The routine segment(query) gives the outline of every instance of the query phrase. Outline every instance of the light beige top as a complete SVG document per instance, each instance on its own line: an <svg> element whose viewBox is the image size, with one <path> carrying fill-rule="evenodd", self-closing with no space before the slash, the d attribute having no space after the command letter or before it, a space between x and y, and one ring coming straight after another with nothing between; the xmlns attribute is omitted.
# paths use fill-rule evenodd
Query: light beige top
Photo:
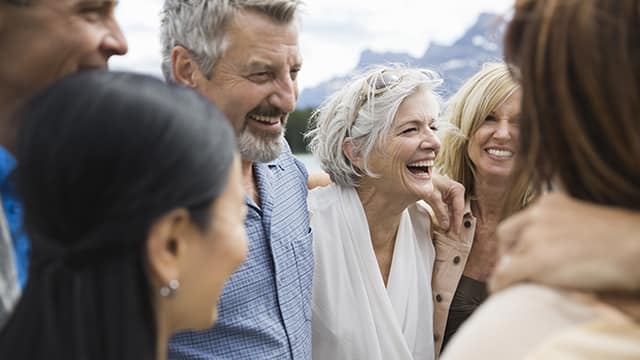
<svg viewBox="0 0 640 360"><path fill-rule="evenodd" d="M475 233L475 229L477 220L471 213L470 202L468 199L465 205L462 230L459 235L447 234L442 233L436 230L432 236L436 254L432 279L433 298L434 310L434 338L436 357L437 358L442 346L444 333L446 328L449 310L459 282L463 274L473 243ZM434 214L430 218L435 219Z"/></svg>
<svg viewBox="0 0 640 360"><path fill-rule="evenodd" d="M640 325L613 308L598 302L557 290L537 285L526 284L511 287L489 298L460 329L442 354L441 360L489 359L493 360L508 359L536 359L600 359L604 360L627 359L640 359Z"/></svg>

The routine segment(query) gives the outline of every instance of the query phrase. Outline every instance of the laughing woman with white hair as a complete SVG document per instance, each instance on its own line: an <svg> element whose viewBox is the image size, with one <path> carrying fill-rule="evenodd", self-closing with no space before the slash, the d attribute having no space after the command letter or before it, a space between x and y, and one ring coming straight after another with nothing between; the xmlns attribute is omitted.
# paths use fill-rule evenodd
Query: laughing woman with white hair
<svg viewBox="0 0 640 360"><path fill-rule="evenodd" d="M429 71L392 66L376 68L355 79L328 99L314 114L315 128L309 133L311 150L320 160L323 168L330 176L333 184L309 192L310 221L314 232L315 270L314 274L312 335L314 359L434 359L431 277L435 255L430 236L432 223L422 200L432 189L432 168L441 144L435 134L435 123L440 103L433 91L441 82L441 78Z"/></svg>

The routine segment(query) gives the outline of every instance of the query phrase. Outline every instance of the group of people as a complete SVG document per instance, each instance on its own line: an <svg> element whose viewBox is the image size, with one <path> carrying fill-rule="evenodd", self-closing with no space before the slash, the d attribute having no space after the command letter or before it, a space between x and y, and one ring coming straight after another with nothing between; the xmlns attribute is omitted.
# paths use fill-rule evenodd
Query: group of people
<svg viewBox="0 0 640 360"><path fill-rule="evenodd" d="M640 121L640 0L516 0L505 38L505 63L487 64L442 105L437 89L442 81L434 71L384 64L359 75L327 99L314 114L309 145L331 181L308 192L310 185L324 182L322 174L308 174L283 137L288 114L295 110L298 74L302 67L298 41L299 0L165 0L161 19L162 67L166 82L141 75L105 71L109 57L127 53L127 43L114 17L115 0L0 0L0 359L437 359L567 359L626 359L640 356L639 244L640 212Z"/></svg>

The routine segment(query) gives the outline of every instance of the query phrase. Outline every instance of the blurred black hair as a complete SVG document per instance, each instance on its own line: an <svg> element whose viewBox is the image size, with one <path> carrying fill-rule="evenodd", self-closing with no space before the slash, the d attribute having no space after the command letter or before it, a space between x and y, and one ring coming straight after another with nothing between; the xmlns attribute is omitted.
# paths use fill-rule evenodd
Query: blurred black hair
<svg viewBox="0 0 640 360"><path fill-rule="evenodd" d="M157 218L176 208L187 207L198 226L207 226L209 204L225 189L236 148L234 133L225 118L214 106L191 90L165 84L160 80L140 75L101 71L89 71L67 77L39 95L26 105L18 117L22 124L17 152L18 166L17 173L18 191L25 209L25 227L32 243L32 258L27 286L19 303L0 336L0 359L154 359L156 355L156 327L149 281L147 277L145 242L149 228Z"/></svg>

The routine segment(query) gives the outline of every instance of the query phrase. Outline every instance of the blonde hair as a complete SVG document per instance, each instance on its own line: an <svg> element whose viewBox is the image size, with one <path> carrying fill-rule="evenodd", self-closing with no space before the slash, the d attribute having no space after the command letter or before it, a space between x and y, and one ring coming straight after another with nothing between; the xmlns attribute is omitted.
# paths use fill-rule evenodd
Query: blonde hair
<svg viewBox="0 0 640 360"><path fill-rule="evenodd" d="M487 116L511 96L519 87L513 80L507 66L503 63L488 63L477 73L464 83L457 93L450 98L444 116L444 120L448 121L451 127L443 137L441 151L436 161L436 165L440 172L461 183L466 189L465 198L472 198L476 195L474 185L476 177L475 168L468 154L469 140L482 124ZM530 197L529 184L514 184L511 190L518 194L516 203L507 205L509 214L525 206Z"/></svg>

